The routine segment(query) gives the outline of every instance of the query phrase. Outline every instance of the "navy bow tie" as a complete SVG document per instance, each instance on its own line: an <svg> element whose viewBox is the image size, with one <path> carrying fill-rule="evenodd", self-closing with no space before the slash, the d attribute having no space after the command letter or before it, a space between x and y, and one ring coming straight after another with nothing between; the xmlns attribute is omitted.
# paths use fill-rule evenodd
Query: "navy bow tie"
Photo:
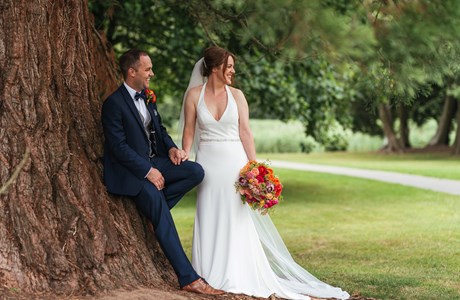
<svg viewBox="0 0 460 300"><path fill-rule="evenodd" d="M145 101L146 99L146 95L145 94L143 89L140 93L138 92L137 91L134 97L134 98L136 101L140 98L141 98Z"/></svg>

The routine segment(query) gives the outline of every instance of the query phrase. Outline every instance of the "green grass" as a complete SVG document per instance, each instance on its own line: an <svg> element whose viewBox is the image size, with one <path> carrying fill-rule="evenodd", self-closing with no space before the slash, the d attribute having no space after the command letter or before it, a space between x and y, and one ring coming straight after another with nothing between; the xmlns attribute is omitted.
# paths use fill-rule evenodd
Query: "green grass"
<svg viewBox="0 0 460 300"><path fill-rule="evenodd" d="M349 292L380 299L460 299L460 246L460 201L459 197L396 185L342 176L280 169L276 171L284 185L284 200L276 209L272 218L295 260L316 276L326 282L341 287ZM195 193L189 193L172 212L186 252L190 256L195 203Z"/></svg>
<svg viewBox="0 0 460 300"><path fill-rule="evenodd" d="M292 161L302 163L308 163L329 165L378 170L389 171L443 178L460 180L460 157L447 154L389 154L370 152L364 152L360 153L354 152L336 152L332 153L312 153L308 154L296 153L268 153L258 154L258 158L264 160L264 159Z"/></svg>

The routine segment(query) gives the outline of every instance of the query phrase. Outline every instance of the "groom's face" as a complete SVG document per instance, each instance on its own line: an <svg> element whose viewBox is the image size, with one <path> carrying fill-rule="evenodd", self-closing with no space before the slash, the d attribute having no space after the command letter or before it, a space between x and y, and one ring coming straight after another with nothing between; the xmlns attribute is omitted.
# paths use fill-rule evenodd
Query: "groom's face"
<svg viewBox="0 0 460 300"><path fill-rule="evenodd" d="M152 63L150 57L146 55L141 55L143 56L140 56L139 62L136 68L132 68L132 72L131 73L133 81L133 88L139 91L145 88L149 88L149 82L150 80L154 75L152 68Z"/></svg>

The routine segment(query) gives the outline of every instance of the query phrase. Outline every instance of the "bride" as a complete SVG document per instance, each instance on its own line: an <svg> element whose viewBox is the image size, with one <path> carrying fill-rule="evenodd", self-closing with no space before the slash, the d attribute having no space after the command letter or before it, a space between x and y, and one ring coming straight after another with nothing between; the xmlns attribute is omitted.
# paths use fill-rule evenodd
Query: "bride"
<svg viewBox="0 0 460 300"><path fill-rule="evenodd" d="M309 273L294 261L268 215L261 215L242 202L234 186L241 168L250 160L256 160L255 146L249 124L248 104L242 91L231 86L235 71L235 56L222 48L214 46L206 49L203 58L196 63L184 100L181 115L183 129L182 146L189 156L192 149L196 150L196 161L203 166L205 173L204 181L198 186L197 199L197 210L195 219L192 252L192 263L196 271L213 287L229 292L267 298L273 294L278 297L289 299L331 298L344 299L350 298L348 293L322 282Z"/></svg>

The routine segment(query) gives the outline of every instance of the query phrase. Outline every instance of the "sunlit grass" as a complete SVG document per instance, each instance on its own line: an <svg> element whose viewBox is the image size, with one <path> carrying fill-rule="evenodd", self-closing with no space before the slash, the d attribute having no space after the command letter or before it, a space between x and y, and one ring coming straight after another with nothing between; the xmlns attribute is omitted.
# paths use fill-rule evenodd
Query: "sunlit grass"
<svg viewBox="0 0 460 300"><path fill-rule="evenodd" d="M351 293L359 293L364 296L382 299L460 299L460 246L460 197L373 181L327 174L293 171L280 169L276 171L284 185L284 200L276 209L272 218L295 260L320 279L343 288ZM195 194L190 192L172 212L186 251L190 256L195 204Z"/></svg>

